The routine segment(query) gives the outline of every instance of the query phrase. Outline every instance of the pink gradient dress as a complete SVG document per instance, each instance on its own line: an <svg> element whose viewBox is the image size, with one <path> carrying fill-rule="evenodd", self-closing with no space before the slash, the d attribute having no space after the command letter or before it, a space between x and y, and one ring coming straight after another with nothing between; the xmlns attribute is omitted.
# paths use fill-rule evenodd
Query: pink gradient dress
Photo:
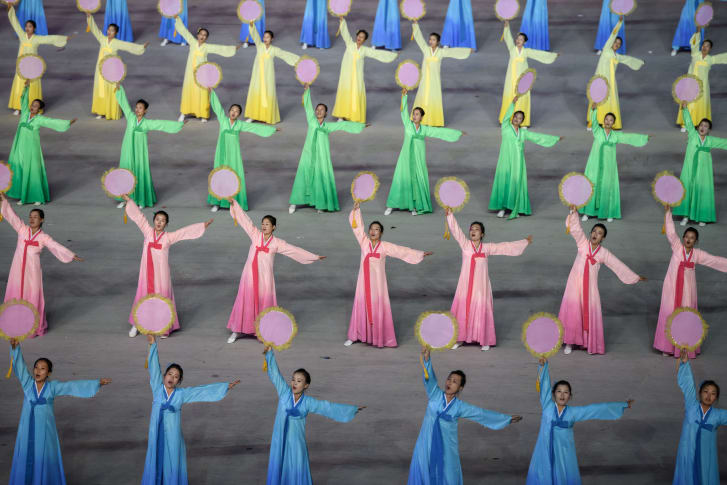
<svg viewBox="0 0 727 485"><path fill-rule="evenodd" d="M233 200L230 210L231 215L250 238L251 243L246 262L242 273L238 291L228 323L227 328L232 332L255 335L255 320L259 312L277 304L274 275L274 262L276 253L282 254L302 264L309 264L319 260L319 256L290 244L272 235L266 241L263 234L253 223L237 202Z"/></svg>
<svg viewBox="0 0 727 485"><path fill-rule="evenodd" d="M393 347L397 346L389 298L385 267L386 256L400 259L410 264L418 264L424 259L424 252L382 241L373 246L364 228L364 224L361 216L360 209L353 209L349 216L349 225L356 219L356 227L352 229L361 249L361 257L356 289L348 333L348 339L352 341L361 341L379 347Z"/></svg>
<svg viewBox="0 0 727 485"><path fill-rule="evenodd" d="M600 295L598 288L598 276L601 265L605 264L624 284L636 284L640 277L605 248L599 245L596 249L592 248L590 241L583 232L578 213L574 212L565 219L579 250L568 278L558 317L563 322L565 333L563 343L585 347L589 354L605 354L605 345Z"/></svg>
<svg viewBox="0 0 727 485"><path fill-rule="evenodd" d="M727 272L727 258L714 256L694 247L690 253L686 253L682 241L677 234L673 223L671 209L665 213L665 222L666 236L672 250L672 254L667 272L664 279L660 308L653 346L660 351L679 356L678 348L675 354L675 348L666 335L667 319L676 308L685 307L697 309L697 287L695 265L700 264L722 272ZM696 352L690 352L688 357L693 358L701 351L697 348Z"/></svg>
<svg viewBox="0 0 727 485"><path fill-rule="evenodd" d="M193 224L172 232L163 232L157 235L155 230L149 223L133 200L129 200L126 204L126 212L131 220L138 226L144 237L144 242L140 267L137 291L129 318L129 323L134 326L133 313L133 306L142 298L149 294L156 293L171 300L176 312L176 305L172 285L169 261L169 247L179 241L201 238L205 231L204 223ZM178 314L169 333L180 328Z"/></svg>
<svg viewBox="0 0 727 485"><path fill-rule="evenodd" d="M462 231L454 215L449 213L447 220L452 235L461 248L462 254L462 265L457 287L451 309L457 319L459 327L458 341L470 343L477 342L482 346L491 346L496 345L496 338L493 314L493 301L492 292L488 269L488 258L493 255L514 256L520 256L528 245L527 239L513 242L493 243L481 243L478 248Z"/></svg>
<svg viewBox="0 0 727 485"><path fill-rule="evenodd" d="M4 301L6 302L12 299L23 299L33 304L39 312L40 320L36 336L43 336L47 331L47 326L40 259L43 248L47 248L56 258L64 263L70 263L75 255L72 251L58 243L40 229L33 235L31 230L15 213L7 200L3 200L1 208L2 215L18 234L17 244L8 278Z"/></svg>

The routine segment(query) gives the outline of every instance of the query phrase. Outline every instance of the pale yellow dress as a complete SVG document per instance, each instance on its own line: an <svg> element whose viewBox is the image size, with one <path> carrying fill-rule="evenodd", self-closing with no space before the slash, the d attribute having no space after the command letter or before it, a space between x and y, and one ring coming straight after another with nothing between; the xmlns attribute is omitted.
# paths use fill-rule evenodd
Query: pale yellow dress
<svg viewBox="0 0 727 485"><path fill-rule="evenodd" d="M351 38L345 19L342 19L340 28L341 36L345 43L346 48L341 65L338 87L333 113L333 117L342 118L355 122L366 123L366 93L364 79L364 58L369 57L381 62L390 63L397 57L396 53L384 50L377 50L367 46L357 47L355 40Z"/></svg>
<svg viewBox="0 0 727 485"><path fill-rule="evenodd" d="M143 45L124 41L115 38L110 41L107 36L102 34L92 16L88 16L87 21L90 31L99 43L100 48L94 75L93 100L92 103L92 113L104 116L108 120L116 120L121 118L121 109L116 99L114 92L115 88L114 84L106 82L100 74L100 64L102 59L108 55L115 55L120 50L128 52L135 55L144 55L145 49Z"/></svg>
<svg viewBox="0 0 727 485"><path fill-rule="evenodd" d="M509 61L503 91L501 109L499 116L499 122L501 125L516 93L516 87L517 81L520 75L529 68L528 63L528 58L546 64L550 64L554 62L558 55L556 53L533 49L523 47L519 49L515 44L511 34L510 28L506 25L503 32L503 38L509 53ZM515 112L520 111L524 112L524 119L520 126L525 127L530 126L531 99L529 92L517 99L515 107Z"/></svg>
<svg viewBox="0 0 727 485"><path fill-rule="evenodd" d="M292 67L298 61L299 56L274 46L266 47L260 37L256 27L252 24L249 30L255 44L256 52L245 108L245 117L271 124L277 124L280 120L276 90L274 58L279 58Z"/></svg>
<svg viewBox="0 0 727 485"><path fill-rule="evenodd" d="M417 23L413 23L412 27L415 40L423 54L421 80L418 88L413 107L420 107L426 112L421 124L438 127L444 126L441 79L441 62L443 58L465 59L469 57L471 48L451 48L445 49L438 47L432 50L425 40Z"/></svg>
<svg viewBox="0 0 727 485"><path fill-rule="evenodd" d="M40 35L33 35L29 38L19 23L17 19L14 7L10 7L8 11L8 15L10 23L18 38L20 43L18 53L18 57L27 54L38 54L38 45L49 44L59 47L64 47L67 42L67 36L49 35L44 36ZM8 107L15 110L21 110L21 98L24 88L25 81L16 72L14 77L10 95ZM42 99L42 91L40 78L31 82L29 86L29 93L28 98L31 103L36 99Z"/></svg>
<svg viewBox="0 0 727 485"><path fill-rule="evenodd" d="M194 76L195 67L207 61L208 54L214 54L226 57L233 57L237 51L236 46L224 46L205 42L201 44L196 39L187 29L181 19L177 17L175 23L176 30L184 39L189 46L189 53L186 65L180 108L180 113L207 119L210 115L209 92L196 84Z"/></svg>
<svg viewBox="0 0 727 485"><path fill-rule="evenodd" d="M702 119L706 118L711 120L711 98L709 82L709 72L713 64L727 64L727 53L703 57L701 51L700 38L699 34L694 34L690 40L691 54L691 61L688 72L697 76L702 82L703 91L702 95L696 102L688 104L688 109L694 123L699 123ZM677 124L684 126L681 109L679 109Z"/></svg>

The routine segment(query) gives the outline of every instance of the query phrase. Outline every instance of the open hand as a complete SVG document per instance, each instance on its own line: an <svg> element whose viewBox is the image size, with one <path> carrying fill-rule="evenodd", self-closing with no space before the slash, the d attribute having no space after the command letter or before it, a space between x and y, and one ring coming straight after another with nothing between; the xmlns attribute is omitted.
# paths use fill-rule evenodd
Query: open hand
<svg viewBox="0 0 727 485"><path fill-rule="evenodd" d="M433 253L432 251L425 251L424 254L425 258L426 256L430 256L434 254Z"/></svg>
<svg viewBox="0 0 727 485"><path fill-rule="evenodd" d="M357 410L357 413L362 411L363 410L367 408L367 406L359 406Z"/></svg>
<svg viewBox="0 0 727 485"><path fill-rule="evenodd" d="M77 118L72 118L74 119L70 120L69 125L73 125L77 120Z"/></svg>
<svg viewBox="0 0 727 485"><path fill-rule="evenodd" d="M424 346L422 346L422 350L421 353L425 361L428 361L430 358L430 350L428 347Z"/></svg>
<svg viewBox="0 0 727 485"><path fill-rule="evenodd" d="M266 345L264 348L263 355L267 354L268 352L272 350L272 347L270 345Z"/></svg>
<svg viewBox="0 0 727 485"><path fill-rule="evenodd" d="M538 360L539 365L543 366L544 365L547 363L547 359L542 357Z"/></svg>
<svg viewBox="0 0 727 485"><path fill-rule="evenodd" d="M647 281L647 277L643 276L639 276L639 281L644 282L642 281Z"/></svg>
<svg viewBox="0 0 727 485"><path fill-rule="evenodd" d="M214 220L213 218L211 219L210 219L204 223L204 226L206 230L210 225L211 225Z"/></svg>
<svg viewBox="0 0 727 485"><path fill-rule="evenodd" d="M11 347L11 348L15 349L19 344L19 340L15 338L13 338L9 340Z"/></svg>
<svg viewBox="0 0 727 485"><path fill-rule="evenodd" d="M155 343L155 336L150 334L147 335L147 340L150 346L151 345Z"/></svg>
<svg viewBox="0 0 727 485"><path fill-rule="evenodd" d="M83 258L80 257L76 255L73 256L73 261L82 262L84 261Z"/></svg>
<svg viewBox="0 0 727 485"><path fill-rule="evenodd" d="M228 386L228 390L230 390L232 389L241 382L239 379L229 383Z"/></svg>
<svg viewBox="0 0 727 485"><path fill-rule="evenodd" d="M512 414L510 423L516 423L522 420L522 416L518 415L513 415Z"/></svg>
<svg viewBox="0 0 727 485"><path fill-rule="evenodd" d="M326 256L318 256L318 260L322 260L326 259Z"/></svg>
<svg viewBox="0 0 727 485"><path fill-rule="evenodd" d="M122 194L122 199L127 202L131 201L130 200L130 196L129 198L128 194L124 194L123 196Z"/></svg>
<svg viewBox="0 0 727 485"><path fill-rule="evenodd" d="M533 236L532 235L528 235L526 238L526 239L528 242L528 244L532 244L533 238Z"/></svg>
<svg viewBox="0 0 727 485"><path fill-rule="evenodd" d="M628 407L628 409L631 409L632 408L632 404L634 401L634 399L627 399L627 402L626 400Z"/></svg>
<svg viewBox="0 0 727 485"><path fill-rule="evenodd" d="M113 381L112 380L111 378L101 378L100 381L100 386L104 386L109 384Z"/></svg>
<svg viewBox="0 0 727 485"><path fill-rule="evenodd" d="M147 48L150 44L150 42L148 41L144 43L143 46L144 49L148 49Z"/></svg>

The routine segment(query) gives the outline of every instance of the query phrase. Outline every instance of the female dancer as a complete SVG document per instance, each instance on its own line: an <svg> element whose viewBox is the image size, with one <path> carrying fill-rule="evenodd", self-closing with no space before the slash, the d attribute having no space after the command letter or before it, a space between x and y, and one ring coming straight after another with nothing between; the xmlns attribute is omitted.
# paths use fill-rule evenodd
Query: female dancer
<svg viewBox="0 0 727 485"><path fill-rule="evenodd" d="M590 114L590 119L593 127L592 131L594 139L585 170L586 177L594 183L594 194L587 205L582 209L583 215L582 220L587 221L589 216L608 220L608 223L621 218L620 191L616 153L616 144L626 144L638 147L644 147L648 142L650 135L625 133L612 131L617 116L610 112L603 117L603 129L598 124L596 104L592 103Z"/></svg>
<svg viewBox="0 0 727 485"><path fill-rule="evenodd" d="M606 41L610 36L612 31L619 20L619 16L611 11L610 6L612 0L603 0L596 39L594 43L594 50L596 50L598 55L600 55ZM623 40L617 52L622 55L626 54L625 20L623 20L618 36Z"/></svg>
<svg viewBox="0 0 727 485"><path fill-rule="evenodd" d="M268 376L275 388L278 395L278 402L270 448L267 481L267 485L312 485L308 452L305 437L306 418L309 413L318 414L338 422L350 422L365 406L359 406L335 403L310 397L305 392L311 384L311 376L305 369L301 368L295 371L289 384L279 371L273 351L267 346L264 351Z"/></svg>
<svg viewBox="0 0 727 485"><path fill-rule="evenodd" d="M48 30L44 11L43 0L21 0L17 13L18 19L21 25L24 25L31 20L35 23L36 28L35 34L44 36L48 35Z"/></svg>
<svg viewBox="0 0 727 485"><path fill-rule="evenodd" d="M49 379L53 369L52 363L48 358L42 357L36 360L32 374L28 371L18 340L10 339L11 365L22 387L24 398L16 439L9 481L12 485L29 484L66 484L54 412L54 401L56 397L67 396L82 398L93 398L101 387L111 383L111 379L79 380L62 382Z"/></svg>
<svg viewBox="0 0 727 485"><path fill-rule="evenodd" d="M129 318L130 326L129 337L134 337L139 333L134 323L133 308L139 300L150 294L158 294L166 298L170 299L175 309L175 318L172 328L161 338L166 338L174 331L180 328L171 278L171 273L169 263L169 252L170 246L181 241L201 238L214 219L210 219L203 223L193 224L172 232L166 232L166 228L169 223L169 216L164 210L155 212L153 220L153 226L149 224L142 212L132 199L125 195L123 197L126 202L126 212L129 217L138 227L144 237L144 242L140 267L137 290Z"/></svg>
<svg viewBox="0 0 727 485"><path fill-rule="evenodd" d="M415 250L380 240L384 231L383 224L374 220L369 226L367 235L365 232L358 201L348 217L354 234L361 249L361 258L355 295L348 333L348 338L344 345L349 346L356 340L380 347L397 347L388 291L385 268L386 257L388 256L402 260L410 264L419 264L425 256L431 256L433 252Z"/></svg>
<svg viewBox="0 0 727 485"><path fill-rule="evenodd" d="M134 42L134 37L126 0L106 0L104 23L104 31L108 32L109 27L113 24L117 26L116 38L125 42Z"/></svg>
<svg viewBox="0 0 727 485"><path fill-rule="evenodd" d="M570 354L574 345L582 346L591 354L605 354L605 344L600 295L598 288L598 276L601 265L604 264L613 271L623 284L634 284L640 281L647 281L645 277L636 274L608 250L600 245L607 236L607 228L599 222L593 226L588 240L584 233L576 210L573 205L566 220L566 224L577 245L577 255L568 278L558 317L564 325L564 354Z"/></svg>
<svg viewBox="0 0 727 485"><path fill-rule="evenodd" d="M696 28L695 21L695 16L697 8L704 0L685 0L675 34L672 43L672 47L671 56L675 56L680 49L688 49L690 46L690 40ZM702 27L700 34L699 43L704 38L704 30Z"/></svg>
<svg viewBox="0 0 727 485"><path fill-rule="evenodd" d="M253 39L251 38L251 34L249 24L243 22L241 26L239 37L243 48L247 48L250 43L254 43ZM258 0L262 7L262 14L260 18L255 22L255 26L258 32L265 32L265 5L264 0Z"/></svg>
<svg viewBox="0 0 727 485"><path fill-rule="evenodd" d="M301 30L300 41L302 49L306 49L309 45L314 47L323 48L330 48L330 38L328 32L327 24L328 16L326 0L306 0L305 8ZM397 6L398 13L398 3L394 1Z"/></svg>
<svg viewBox="0 0 727 485"><path fill-rule="evenodd" d="M40 140L39 129L42 127L51 129L58 132L66 132L77 119L64 120L47 117L41 114L44 104L43 100L35 99L29 106L28 95L30 82L26 80L21 102L22 112L8 159L13 175L12 185L7 194L10 197L19 199L17 205L32 202L37 206L50 201L50 195Z"/></svg>
<svg viewBox="0 0 727 485"><path fill-rule="evenodd" d="M472 51L472 48L458 48L440 49L440 34L431 33L426 44L417 21L412 23L413 36L423 55L421 80L417 92L414 105L422 108L429 115L423 125L439 127L444 126L441 79L441 62L444 58L467 59Z"/></svg>
<svg viewBox="0 0 727 485"><path fill-rule="evenodd" d="M504 40L509 53L509 60L503 92L499 122L504 126L509 104L507 101L515 98L517 102L515 110L524 113L524 118L520 126L526 127L530 126L530 114L531 108L529 92L522 96L518 96L516 83L520 75L528 69L528 58L542 63L552 64L560 54L524 47L529 38L523 33L519 33L514 42L509 27L509 21L505 21L503 35Z"/></svg>
<svg viewBox="0 0 727 485"><path fill-rule="evenodd" d="M634 400L629 398L624 402L614 402L575 406L567 405L572 396L570 382L563 380L557 381L551 390L551 386L548 363L545 359L541 359L538 371L540 401L542 409L542 414L539 432L529 467L526 484L531 485L554 484L581 484L580 475L576 453L573 427L578 422L589 420L616 420L621 418L626 409L630 409Z"/></svg>
<svg viewBox="0 0 727 485"><path fill-rule="evenodd" d="M170 43L180 44L181 46L185 46L186 44L185 40L175 26L176 19L162 16L160 26L159 37L163 39L160 45L165 46ZM179 16L184 26L188 28L188 13L187 0L183 0L182 10Z"/></svg>
<svg viewBox="0 0 727 485"><path fill-rule="evenodd" d="M666 206L664 222L667 240L671 248L672 254L667 272L664 279L658 321L653 346L665 356L672 355L679 358L679 350L675 348L665 334L668 317L678 308L685 307L697 309L697 297L696 264L700 264L722 272L727 272L727 258L715 256L695 247L698 242L699 232L691 226L684 231L681 241L676 233L670 207ZM700 349L689 353L689 358L695 358Z"/></svg>
<svg viewBox="0 0 727 485"><path fill-rule="evenodd" d="M276 226L276 218L269 215L264 216L261 223L260 229L256 228L249 217L234 198L231 202L230 214L250 238L251 242L246 262L242 274L238 291L228 323L227 328L232 332L227 342L232 344L242 334L255 335L255 321L259 313L269 307L276 306L277 302L274 277L274 262L276 253L282 254L302 264L309 264L326 258L309 252L273 236Z"/></svg>
<svg viewBox="0 0 727 485"><path fill-rule="evenodd" d="M408 481L408 485L433 484L461 485L463 481L458 445L458 420L462 418L471 420L485 427L496 430L502 429L512 423L519 422L523 417L516 415L509 415L480 408L459 399L459 395L466 385L466 376L462 370L450 371L443 391L438 385L428 349L422 347L422 354L425 367L423 374L424 383L428 398L428 403L414 450L410 466Z"/></svg>
<svg viewBox="0 0 727 485"><path fill-rule="evenodd" d="M446 14L443 27L441 44L446 47L455 47L470 48L476 52L477 48L472 8L470 0L450 0Z"/></svg>
<svg viewBox="0 0 727 485"><path fill-rule="evenodd" d="M497 217L504 218L506 209L511 211L509 219L517 218L520 214L531 215L531 209L527 183L527 170L524 155L524 144L527 140L544 147L552 147L564 137L533 132L522 127L523 121L528 115L520 111L514 111L520 97L515 95L506 112L501 127L501 144L489 206L489 210L498 211Z"/></svg>
<svg viewBox="0 0 727 485"><path fill-rule="evenodd" d="M548 17L547 0L527 0L523 14L520 29L527 37L530 47L534 49L548 51L550 50L548 22Z"/></svg>
<svg viewBox="0 0 727 485"><path fill-rule="evenodd" d="M44 221L44 211L36 208L31 210L28 219L28 225L24 224L12 209L4 194L0 193L1 207L1 214L17 233L18 237L12 264L9 272L4 301L5 302L15 299L21 299L32 303L39 313L39 325L35 335L41 336L45 334L48 326L46 318L40 254L45 247L59 260L64 263L84 261L67 248L57 242L53 238L42 231L42 225Z"/></svg>
<svg viewBox="0 0 727 485"><path fill-rule="evenodd" d="M476 342L481 346L481 350L486 351L496 344L496 338L493 311L493 300L488 268L488 260L490 256L502 255L507 256L520 256L532 241L532 234L519 241L498 243L484 243L485 233L484 225L477 221L471 223L469 230L469 241L466 237L451 210L446 211L446 220L452 235L461 248L462 256L461 270L451 310L457 320L459 328L458 340L451 349L456 349L465 342L469 343Z"/></svg>
<svg viewBox="0 0 727 485"><path fill-rule="evenodd" d="M395 170L389 195L387 199L385 215L389 215L394 208L409 211L414 215L432 212L428 173L426 162L426 137L436 138L449 142L455 142L465 133L453 129L427 126L423 125L424 110L420 107L414 108L410 119L406 89L402 89L401 109L401 117L404 128L404 139Z"/></svg>
<svg viewBox="0 0 727 485"><path fill-rule="evenodd" d="M150 42L140 45L118 39L119 25L111 23L106 29L106 37L100 32L91 14L87 12L87 23L92 34L100 44L100 48L95 70L92 106L92 113L97 114L96 118L100 119L104 117L108 120L116 120L121 118L121 109L114 96L115 85L104 80L100 73L100 62L108 55L115 55L120 50L136 55L143 55Z"/></svg>
<svg viewBox="0 0 727 485"><path fill-rule="evenodd" d="M147 335L149 344L148 365L153 401L150 419L147 450L141 485L176 484L187 484L186 447L182 433L181 410L183 405L196 402L216 402L222 400L240 381L216 383L192 387L180 387L183 377L183 368L175 362L169 365L163 375L161 371L157 343L153 336Z"/></svg>
<svg viewBox="0 0 727 485"><path fill-rule="evenodd" d="M376 13L372 36L372 45L375 47L381 47L390 50L397 50L401 49L400 15L399 6L399 2L396 0L379 0Z"/></svg>
<svg viewBox="0 0 727 485"><path fill-rule="evenodd" d="M398 54L391 52L378 50L362 45L368 37L368 32L360 29L357 33L355 43L351 37L345 19L340 16L340 31L346 47L340 70L338 87L333 112L333 117L361 123L366 123L366 90L364 80L364 61L367 56L380 62L389 63L396 59Z"/></svg>
<svg viewBox="0 0 727 485"><path fill-rule="evenodd" d="M304 87L303 101L308 127L304 144L289 201L289 213L294 214L297 205L308 205L316 208L319 213L323 211L340 211L330 153L329 133L336 131L341 131L357 134L361 132L367 124L345 121L330 123L325 122L328 107L321 102L314 109L311 101L309 85Z"/></svg>
<svg viewBox="0 0 727 485"><path fill-rule="evenodd" d="M256 120L271 124L277 124L280 120L280 116L276 91L275 70L274 58L279 58L289 65L294 66L298 60L299 56L272 45L274 34L271 30L265 30L262 41L256 27L251 22L250 32L255 44L256 51L246 103L245 110L246 122Z"/></svg>

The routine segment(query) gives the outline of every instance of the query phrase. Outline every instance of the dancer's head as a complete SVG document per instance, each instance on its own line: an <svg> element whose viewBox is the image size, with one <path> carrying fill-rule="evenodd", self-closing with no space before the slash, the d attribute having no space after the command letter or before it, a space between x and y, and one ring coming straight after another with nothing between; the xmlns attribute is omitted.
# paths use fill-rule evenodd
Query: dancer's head
<svg viewBox="0 0 727 485"><path fill-rule="evenodd" d="M155 212L153 220L155 230L158 232L164 231L169 222L169 214L165 211L161 210L156 212Z"/></svg>
<svg viewBox="0 0 727 485"><path fill-rule="evenodd" d="M612 48L614 52L619 50L621 47L623 43L623 39L620 37L616 37L612 45Z"/></svg>
<svg viewBox="0 0 727 485"><path fill-rule="evenodd" d="M603 125L605 130L606 129L611 130L616 120L616 115L610 112L604 116Z"/></svg>
<svg viewBox="0 0 727 485"><path fill-rule="evenodd" d="M29 108L30 114L34 116L44 109L45 105L44 101L40 99L36 99L30 104Z"/></svg>
<svg viewBox="0 0 727 485"><path fill-rule="evenodd" d="M515 43L517 47L523 47L524 45L528 40L528 36L525 33L519 32L515 40Z"/></svg>
<svg viewBox="0 0 727 485"><path fill-rule="evenodd" d="M183 378L183 370L180 365L175 363L171 363L167 368L164 375L163 381L164 386L168 389L173 389L177 387L182 382Z"/></svg>
<svg viewBox="0 0 727 485"><path fill-rule="evenodd" d="M708 55L710 52L713 46L713 42L709 39L705 39L702 43L701 48L701 53L704 55ZM27 32L27 28L26 26L26 30Z"/></svg>
<svg viewBox="0 0 727 485"><path fill-rule="evenodd" d="M205 43L208 39L210 34L208 29L202 27L197 30L197 40L200 44Z"/></svg>
<svg viewBox="0 0 727 485"><path fill-rule="evenodd" d="M515 111L512 117L511 121L512 125L516 128L519 128L522 123L523 123L524 119L524 112L520 110L516 111Z"/></svg>
<svg viewBox="0 0 727 485"><path fill-rule="evenodd" d="M114 23L110 23L107 28L107 32L106 33L109 39L113 39L117 36L119 29L118 25Z"/></svg>
<svg viewBox="0 0 727 485"><path fill-rule="evenodd" d="M327 105L323 103L320 103L316 106L315 111L315 116L319 123L320 123L326 118L328 109Z"/></svg>
<svg viewBox="0 0 727 485"><path fill-rule="evenodd" d="M234 104L230 106L228 113L229 118L234 121L234 120L238 119L242 112L242 106L238 104Z"/></svg>
<svg viewBox="0 0 727 485"><path fill-rule="evenodd" d="M699 398L701 403L706 406L711 406L719 399L720 389L716 382L712 380L707 380L702 382L699 389Z"/></svg>
<svg viewBox="0 0 727 485"><path fill-rule="evenodd" d="M311 382L311 377L308 371L303 368L299 368L293 373L290 384L293 394L298 396L302 394L306 390L307 390Z"/></svg>
<svg viewBox="0 0 727 485"><path fill-rule="evenodd" d="M271 215L265 215L262 220L261 225L261 230L264 236L267 237L273 233L276 228L276 223L277 221L275 217Z"/></svg>
<svg viewBox="0 0 727 485"><path fill-rule="evenodd" d="M691 250L698 242L699 234L696 228L690 227L684 231L683 236L683 245L687 250Z"/></svg>
<svg viewBox="0 0 727 485"><path fill-rule="evenodd" d="M429 36L428 43L431 48L436 48L440 45L441 38L440 34L435 32L431 32Z"/></svg>
<svg viewBox="0 0 727 485"><path fill-rule="evenodd" d="M478 242L485 238L485 228L483 223L478 221L473 221L470 225L469 233L470 237L473 242Z"/></svg>
<svg viewBox="0 0 727 485"><path fill-rule="evenodd" d="M25 24L24 29L27 35L30 36L34 34L37 28L36 23L34 20L27 20Z"/></svg>
<svg viewBox="0 0 727 485"><path fill-rule="evenodd" d="M707 118L703 118L696 127L698 132L701 136L705 136L709 134L712 128L712 124L711 120Z"/></svg>
<svg viewBox="0 0 727 485"><path fill-rule="evenodd" d="M382 224L378 221L372 221L369 226L368 233L369 233L369 237L373 242L380 240L384 232L384 228Z"/></svg>
<svg viewBox="0 0 727 485"><path fill-rule="evenodd" d="M33 374L34 380L38 383L42 383L46 381L52 372L53 368L52 362L48 358L42 357L36 360L34 364Z"/></svg>
<svg viewBox="0 0 727 485"><path fill-rule="evenodd" d="M560 380L553 385L552 391L552 395L555 402L560 406L564 406L568 403L572 396L571 386L569 382L564 380Z"/></svg>
<svg viewBox="0 0 727 485"><path fill-rule="evenodd" d="M362 29L357 32L356 39L356 43L359 47L368 39L369 35L367 31Z"/></svg>
<svg viewBox="0 0 727 485"><path fill-rule="evenodd" d="M149 107L149 103L145 100L144 99L140 99L136 101L134 112L135 110L135 115L138 117L143 117L146 113Z"/></svg>
<svg viewBox="0 0 727 485"><path fill-rule="evenodd" d="M596 245L600 244L607 236L607 229L605 225L601 223L596 223L592 228L590 235L590 242Z"/></svg>
<svg viewBox="0 0 727 485"><path fill-rule="evenodd" d="M44 211L41 209L35 208L30 211L28 221L29 221L29 225L32 231L36 231L41 228L44 221Z"/></svg>
<svg viewBox="0 0 727 485"><path fill-rule="evenodd" d="M274 38L274 32L270 30L266 30L263 35L263 39L262 39L265 46L268 47L270 46Z"/></svg>
<svg viewBox="0 0 727 485"><path fill-rule="evenodd" d="M415 107L412 112L412 120L415 124L419 125L421 122L425 114L425 111L420 107Z"/></svg>
<svg viewBox="0 0 727 485"><path fill-rule="evenodd" d="M465 373L461 370L455 370L450 372L445 384L445 394L451 396L456 395L465 387L466 381L466 377Z"/></svg>

